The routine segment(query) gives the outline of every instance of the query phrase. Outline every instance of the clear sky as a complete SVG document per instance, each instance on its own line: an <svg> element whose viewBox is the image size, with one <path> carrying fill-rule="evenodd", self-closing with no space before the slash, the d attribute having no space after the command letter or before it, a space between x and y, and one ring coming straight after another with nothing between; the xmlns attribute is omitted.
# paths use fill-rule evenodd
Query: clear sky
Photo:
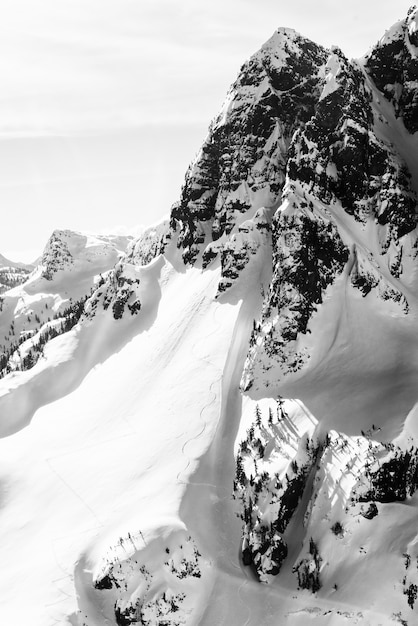
<svg viewBox="0 0 418 626"><path fill-rule="evenodd" d="M338 44L349 57L359 57L384 34L385 29L406 15L411 0L353 0L342 3L329 0L204 0L0 0L1 11L0 30L0 204L3 220L0 236L0 252L14 260L31 260L39 254L54 227L97 232L116 231L134 232L139 225L152 223L168 212L172 203L177 199L185 170L198 149L210 121L220 107L228 87L244 61L280 26L289 26L324 46Z"/></svg>

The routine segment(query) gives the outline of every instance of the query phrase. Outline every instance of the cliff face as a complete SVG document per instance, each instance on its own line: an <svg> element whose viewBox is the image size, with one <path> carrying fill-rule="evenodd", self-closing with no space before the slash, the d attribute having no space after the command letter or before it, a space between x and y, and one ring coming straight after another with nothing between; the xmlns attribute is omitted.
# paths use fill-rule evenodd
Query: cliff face
<svg viewBox="0 0 418 626"><path fill-rule="evenodd" d="M417 203L418 173L413 156L417 149L414 122L416 59L416 12L411 10L405 20L394 26L363 60L349 61L338 47L327 52L289 29L281 29L243 66L228 95L223 109L212 124L203 148L187 173L181 199L171 212L171 228L186 263L209 265L220 254L223 271L218 293L229 292L251 257L263 255L264 274L260 280L266 297L254 330L242 385L247 391L255 384L258 390L271 386L271 371L276 381L300 371L315 353L315 343L310 336L313 318L324 301L333 298L333 288L338 278L347 283L348 298L366 297L370 292L390 308L394 303L402 316L408 313L407 291L414 281L414 261L417 250ZM253 216L262 207L265 218L265 245L253 234L260 230L259 218ZM242 242L242 222L247 238ZM265 251L271 246L271 256Z"/></svg>
<svg viewBox="0 0 418 626"><path fill-rule="evenodd" d="M401 118L408 132L415 133L418 129L418 103L417 92L418 70L418 32L416 7L412 7L408 13L407 19L395 24L365 58L365 66L376 86L393 105L396 116Z"/></svg>
<svg viewBox="0 0 418 626"><path fill-rule="evenodd" d="M315 114L306 125L295 133L288 153L287 178L282 202L273 219L273 277L260 320L255 332L248 365L249 375L245 382L247 389L251 382L251 369L255 366L255 377L263 377L261 369L270 369L278 361L282 376L300 369L310 357L303 338L309 330L309 323L327 294L332 298L332 286L339 276L347 282L349 297L354 297L357 289L364 297L371 291L382 301L393 301L406 314L409 306L404 292L413 277L413 265L417 250L417 201L410 172L396 147L384 141L375 121L377 115L373 101L373 89L361 65L347 60L339 49L334 49L327 63L327 80L317 104Z"/></svg>
<svg viewBox="0 0 418 626"><path fill-rule="evenodd" d="M230 233L245 219L252 216L259 207L276 207L280 202L285 176L288 150L294 131L311 118L324 78L324 70L327 54L325 50L290 29L279 29L265 45L243 65L237 79L230 89L221 112L214 120L199 154L188 170L180 201L173 207L171 217L173 229L178 233L178 242L182 249L185 262L194 262L200 251L213 241L225 241Z"/></svg>

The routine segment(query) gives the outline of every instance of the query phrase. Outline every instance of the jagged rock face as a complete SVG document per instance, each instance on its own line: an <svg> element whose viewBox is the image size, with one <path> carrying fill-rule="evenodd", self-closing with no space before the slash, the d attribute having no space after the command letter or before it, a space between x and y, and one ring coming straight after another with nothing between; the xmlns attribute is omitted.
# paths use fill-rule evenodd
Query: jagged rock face
<svg viewBox="0 0 418 626"><path fill-rule="evenodd" d="M383 251L388 248L391 240L397 240L415 228L417 222L416 209L416 198L411 190L408 170L391 147L379 140L374 131L370 92L360 67L355 63L348 61L339 49L334 49L327 64L329 80L319 100L315 115L294 140L289 152L288 173L290 182L302 182L307 186L307 190L328 206L338 200L347 213L354 216L357 221L365 223L370 216L377 219L379 225L387 226L385 235L381 237Z"/></svg>
<svg viewBox="0 0 418 626"><path fill-rule="evenodd" d="M391 300L401 305L406 313L409 307L403 293L390 278L403 279L403 260L416 258L417 238L417 202L407 167L393 147L383 141L375 132L372 95L363 72L357 63L348 61L339 49L334 48L327 63L327 81L311 120L295 134L288 151L287 180L282 202L273 219L273 276L260 321L253 334L243 387L249 389L255 376L263 378L263 372L277 367L279 378L300 370L311 356L297 339L309 332L309 324L319 305L323 302L326 291L346 269L350 272L351 284L365 296L373 289L383 301ZM365 249L363 232L366 228L374 230L377 243L373 248ZM380 268L380 262L388 266L389 277ZM346 237L345 224L349 224L350 236Z"/></svg>
<svg viewBox="0 0 418 626"><path fill-rule="evenodd" d="M116 263L119 257L123 255L132 238L128 236L97 235L93 236L69 230L55 230L48 241L39 264L42 269L42 277L50 281L59 271L71 271L85 264L98 272L106 271Z"/></svg>
<svg viewBox="0 0 418 626"><path fill-rule="evenodd" d="M201 253L203 269L219 256L223 270L218 292L232 294L250 260L254 261L262 247L272 248L272 259L262 261L273 269L264 306L253 333L243 385L248 390L254 378L263 379L262 372L276 367L278 379L299 371L310 359L305 339L316 311L341 275L348 274L351 286L365 298L371 291L382 301L392 301L406 315L409 305L402 286L410 282L412 262L418 250L416 182L396 147L378 130L382 115L375 106L376 90L369 78L381 89L376 73L378 67L386 86L398 81L397 74L403 68L403 95L397 111L411 132L416 85L411 78L415 70L416 12L411 11L406 20L397 25L364 61L348 61L340 49L333 47L330 53L287 29L280 29L242 68L228 95L224 108L214 122L197 158L188 170L180 202L172 208L171 225L186 262L194 262ZM269 215L265 241L259 240L259 220L254 214L264 205ZM394 68L387 72L388 56L393 46L401 47ZM374 231L371 248L364 241L364 231ZM388 87L384 93L388 97L396 91Z"/></svg>
<svg viewBox="0 0 418 626"><path fill-rule="evenodd" d="M153 226L148 228L136 239L131 243L127 250L126 257L126 261L139 265L145 265L152 261L155 257L163 251L166 241L167 234L169 237L169 224L168 220L164 220L155 226Z"/></svg>
<svg viewBox="0 0 418 626"><path fill-rule="evenodd" d="M135 265L127 260L123 259L109 273L106 279L98 287L86 305L86 312L89 317L93 317L96 313L99 304L106 311L110 306L114 320L122 319L126 309L133 315L137 314L141 308L141 302L138 295L138 290L140 283L139 274Z"/></svg>
<svg viewBox="0 0 418 626"><path fill-rule="evenodd" d="M267 274L270 280L271 266L270 262L271 256L271 212L265 209L259 209L253 219L243 222L238 228L238 232L232 234L226 244L219 246L221 254L221 265L222 277L219 283L217 297L225 293L230 300L234 292L241 293L245 288L245 281L249 271L257 271L260 276ZM203 256L203 265L211 260L218 247L217 242L207 247Z"/></svg>
<svg viewBox="0 0 418 626"><path fill-rule="evenodd" d="M52 280L53 275L58 271L70 267L73 263L73 258L69 249L67 240L73 234L69 231L54 231L47 244L42 255L41 262L43 268L42 277L48 280Z"/></svg>
<svg viewBox="0 0 418 626"><path fill-rule="evenodd" d="M139 296L141 280L139 268L152 262L165 248L170 238L168 221L165 220L159 224L144 230L142 234L129 245L126 253L98 286L95 292L89 300L86 306L86 311L89 317L93 317L100 308L112 311L113 318L117 320L123 318L125 311L130 316L136 315L141 310L142 304Z"/></svg>
<svg viewBox="0 0 418 626"><path fill-rule="evenodd" d="M418 131L418 98L417 91L418 69L418 43L417 8L412 6L406 19L395 24L366 58L366 67L378 88L393 105L397 116L402 118L406 128L411 133Z"/></svg>
<svg viewBox="0 0 418 626"><path fill-rule="evenodd" d="M306 333L309 321L316 308L322 301L325 290L343 270L350 253L342 241L334 224L315 213L305 202L301 205L295 196L292 201L275 220L275 226L273 244L273 263L274 271L270 287L263 309L261 319L255 326L250 342L250 359L257 359L259 354L263 354L263 367L267 370L278 366L284 375L298 371L306 362L308 355L305 350L299 348L296 343L299 333ZM244 384L247 391L251 385L251 378L247 378Z"/></svg>
<svg viewBox="0 0 418 626"><path fill-rule="evenodd" d="M311 118L323 82L323 69L327 56L325 50L289 29L280 29L241 69L239 76L231 88L222 111L214 121L199 154L187 173L180 201L171 211L172 226L179 232L178 244L184 249L184 260L193 263L202 247L228 234L244 219L250 217L260 206L272 206L278 203L285 178L287 151L293 132Z"/></svg>

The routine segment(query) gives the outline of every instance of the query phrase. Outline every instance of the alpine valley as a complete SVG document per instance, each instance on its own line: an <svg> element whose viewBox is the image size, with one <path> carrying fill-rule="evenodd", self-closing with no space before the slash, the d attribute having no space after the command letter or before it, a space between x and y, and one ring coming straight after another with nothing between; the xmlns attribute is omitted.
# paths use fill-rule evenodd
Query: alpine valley
<svg viewBox="0 0 418 626"><path fill-rule="evenodd" d="M363 58L350 61L338 47L327 50L288 28L280 28L242 67L186 176L181 195L167 220L146 229L139 238L54 231L36 268L0 296L0 537L0 624L96 626L351 626L418 625L418 9L414 6Z"/></svg>

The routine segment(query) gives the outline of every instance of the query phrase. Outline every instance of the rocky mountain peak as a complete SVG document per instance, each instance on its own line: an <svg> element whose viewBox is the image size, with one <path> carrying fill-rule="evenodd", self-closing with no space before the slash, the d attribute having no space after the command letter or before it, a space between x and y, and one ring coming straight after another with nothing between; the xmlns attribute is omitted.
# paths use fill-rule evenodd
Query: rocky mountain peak
<svg viewBox="0 0 418 626"><path fill-rule="evenodd" d="M410 43L414 48L413 53L414 51L415 57L418 53L418 10L417 6L413 6L408 13L407 23L407 27L408 37Z"/></svg>
<svg viewBox="0 0 418 626"><path fill-rule="evenodd" d="M68 230L54 230L49 239L43 251L40 264L43 268L42 276L48 280L51 280L55 272L59 271L71 266L74 262L69 247L70 239L76 235Z"/></svg>
<svg viewBox="0 0 418 626"><path fill-rule="evenodd" d="M366 69L377 87L390 102L394 108L396 116L402 119L407 130L411 133L415 133L418 129L418 103L417 92L418 70L418 46L417 17L418 13L417 6L412 6L405 19L397 22L371 50L364 59Z"/></svg>
<svg viewBox="0 0 418 626"><path fill-rule="evenodd" d="M348 275L350 287L365 297L372 291L382 301L396 303L405 314L408 309L407 287L413 275L412 264L418 247L416 182L410 169L413 164L410 135L415 131L417 98L417 68L414 44L417 10L413 7L406 18L391 28L364 60L349 60L337 45L327 51L291 29L281 28L243 65L219 115L215 119L199 154L187 172L181 198L171 212L171 227L186 264L202 260L204 268L220 255L222 272L218 293L232 294L241 277L261 254L272 276L259 321L255 326L244 388L264 379L261 370L279 369L278 378L299 371L309 361L310 349L304 346L316 313L339 276ZM386 130L392 124L388 107L380 100L383 96L394 106L396 115L403 120L407 133L390 133ZM266 213L269 225L260 240L260 229L253 220L261 207Z"/></svg>
<svg viewBox="0 0 418 626"><path fill-rule="evenodd" d="M43 252L40 264L42 268L42 277L50 281L57 272L70 270L75 266L79 269L84 265L89 268L89 274L95 267L98 273L106 270L113 264L126 252L128 245L133 238L128 236L98 235L92 235L69 230L58 230L53 232L48 241Z"/></svg>
<svg viewBox="0 0 418 626"><path fill-rule="evenodd" d="M294 131L311 118L322 87L327 51L290 29L279 29L268 42L243 65L236 80L231 87L221 111L211 124L208 135L197 157L187 172L180 200L172 209L171 222L185 261L193 263L208 244L217 240L226 242L230 234L244 220L252 217L259 208L278 206L285 177L287 151Z"/></svg>

